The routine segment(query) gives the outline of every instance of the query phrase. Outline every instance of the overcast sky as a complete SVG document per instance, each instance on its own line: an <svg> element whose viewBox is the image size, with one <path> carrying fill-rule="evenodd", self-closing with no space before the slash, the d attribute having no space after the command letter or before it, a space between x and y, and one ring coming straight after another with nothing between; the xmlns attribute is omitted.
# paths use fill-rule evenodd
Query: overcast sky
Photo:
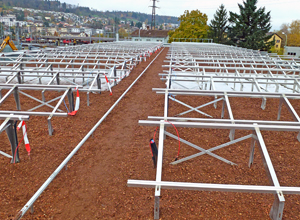
<svg viewBox="0 0 300 220"><path fill-rule="evenodd" d="M198 9L203 13L207 14L209 20L212 19L215 12L219 6L223 3L227 11L238 12L239 10L237 4L244 2L241 0L213 0L209 1L193 0L160 0L156 4L160 8L156 9L156 14L161 15L179 16L183 14L185 10L194 10ZM299 19L300 21L300 0L258 0L258 7L265 7L267 11L271 11L271 18L272 30L278 30L282 23L290 23L294 20ZM150 0L96 0L92 1L82 0L61 0L61 2L66 2L66 3L89 7L100 11L104 11L108 10L111 11L115 10L120 11L132 11L145 13L150 14L152 13L152 9L149 7L153 2Z"/></svg>

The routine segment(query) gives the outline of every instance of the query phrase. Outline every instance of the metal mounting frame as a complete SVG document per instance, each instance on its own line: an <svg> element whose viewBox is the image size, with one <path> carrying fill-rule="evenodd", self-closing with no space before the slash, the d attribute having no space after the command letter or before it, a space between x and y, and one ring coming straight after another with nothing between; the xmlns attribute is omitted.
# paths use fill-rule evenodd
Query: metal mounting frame
<svg viewBox="0 0 300 220"><path fill-rule="evenodd" d="M125 42L103 43L51 48L40 50L18 52L14 54L1 54L0 67L0 80L6 84L29 84L64 85L66 86L71 85L81 87L81 91L87 92L87 103L89 106L89 93L94 92L101 93L101 91L108 88L106 78L108 78L110 86L113 86L130 74L131 70L140 62L150 56L150 54L155 52L162 47L162 43L144 42ZM18 55L17 57L11 55Z"/></svg>
<svg viewBox="0 0 300 220"><path fill-rule="evenodd" d="M237 192L274 193L275 199L269 215L271 219L282 220L284 205L284 194L300 194L300 187L281 187L260 131L264 130L287 131L300 131L300 123L298 115L288 99L300 99L298 76L300 72L299 60L292 57L284 57L286 60L266 54L262 56L261 52L246 49L215 44L172 43L167 58L168 65L164 65L168 74L160 74L167 85L167 89L153 89L156 93L165 95L164 116L149 116L149 120L140 120L139 125L160 126L157 168L155 181L135 180L128 180L127 184L131 187L155 187L154 219L159 219L159 202L162 189L200 190ZM176 138L176 136L166 131L166 127L172 126L170 123L177 127L209 128L230 130L230 142L206 150L181 138L180 141L201 151L176 163L191 159L204 154L208 154L229 164L234 163L212 153L213 150L250 138L251 140L249 163L249 168L253 162L254 149L257 144L267 174L272 186L257 186L193 183L170 182L162 181L162 163L165 135ZM237 120L233 116L229 99L236 97L262 98L262 110L266 107L266 98L276 98L280 99L278 115L279 120L283 103L287 107L294 120L293 122L287 121ZM209 115L198 110L203 106L217 103L223 100L221 118L217 119L211 118L198 118L178 117L192 111L198 111L199 115L209 117ZM216 99L212 102L202 104L197 107L193 107L179 100L179 95L192 96L211 96ZM172 117L168 116L169 100L175 101L189 108L189 110ZM236 129L241 130L251 130L252 134L236 139L234 135ZM226 90L218 88L215 82L235 85ZM190 90L189 86L181 85L182 82L191 82L199 85ZM252 89L245 89L245 84L250 84ZM226 109L229 119L224 119ZM240 86L240 91L236 91L236 84ZM275 91L270 91L271 86L275 86ZM173 87L174 83L180 88Z"/></svg>

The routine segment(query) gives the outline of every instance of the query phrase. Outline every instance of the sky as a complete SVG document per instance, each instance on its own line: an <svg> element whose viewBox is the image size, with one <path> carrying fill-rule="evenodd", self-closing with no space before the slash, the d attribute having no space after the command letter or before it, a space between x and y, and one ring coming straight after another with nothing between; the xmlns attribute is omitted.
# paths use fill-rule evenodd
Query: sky
<svg viewBox="0 0 300 220"><path fill-rule="evenodd" d="M156 14L161 15L175 16L178 17L183 14L185 10L194 10L198 9L203 13L207 14L209 21L213 18L213 16L220 5L224 3L226 11L239 12L238 3L242 4L243 0L212 0L208 1L200 0L160 0L155 4L160 8L156 9ZM283 23L290 23L294 20L300 19L300 0L258 0L257 7L265 7L267 11L271 11L271 21L272 27L271 31L278 30ZM153 4L153 0L98 0L94 1L80 0L61 0L61 2L65 2L71 4L82 6L86 6L101 11L114 11L132 11L145 13L150 14L152 13L152 8L148 7Z"/></svg>

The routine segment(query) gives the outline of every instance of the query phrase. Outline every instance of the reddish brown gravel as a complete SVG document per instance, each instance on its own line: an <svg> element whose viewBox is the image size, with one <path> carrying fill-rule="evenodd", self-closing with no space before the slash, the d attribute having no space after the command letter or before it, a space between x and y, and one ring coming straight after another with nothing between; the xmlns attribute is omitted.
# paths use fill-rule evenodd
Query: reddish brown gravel
<svg viewBox="0 0 300 220"><path fill-rule="evenodd" d="M35 212L26 214L23 219L153 219L154 189L134 188L127 187L127 179L156 180L148 141L153 135L155 128L139 126L137 121L151 116L163 116L164 96L154 93L151 88L165 88L164 84L159 78L158 73L163 73L162 65L168 50L167 47L129 92L70 161L67 169L62 171L39 198L34 205ZM143 71L151 60L147 60L136 67L129 76L113 88L113 97L108 92L90 95L91 106L86 107L86 94L81 93L81 105L76 117L53 118L54 136L48 136L47 121L45 117L31 117L27 124L32 151L29 158L22 143L20 151L21 163L11 164L8 158L0 156L0 219L12 219L64 159L105 113L138 75ZM219 150L215 153L239 165L232 166L206 155L191 160L174 166L170 164L176 156L179 144L175 139L167 138L165 142L162 180L188 182L269 185L260 155L256 147L253 167L248 168L250 139ZM274 199L274 195L262 194L208 192L173 190L162 190L160 209L160 219L267 219ZM282 186L300 186L299 160L300 156L300 143L296 140L297 132L276 132L262 131L263 136L278 177ZM229 98L235 119L276 120L279 102L275 99L268 99L266 110L260 109L261 99ZM204 148L208 149L229 141L229 130L178 128L180 137ZM296 195L285 195L286 200L283 219L300 219L300 197ZM194 97L177 96L176 98L195 107L212 100L210 97ZM221 115L221 102L216 109L209 105L201 110L218 119ZM174 102L170 102L169 116L173 116L188 109ZM5 132L0 135L0 150L10 153L10 148ZM186 145L181 144L180 158L196 153L197 151ZM11 96L0 108L15 110L14 100ZM22 110L28 109L34 104L22 95ZM287 110L283 108L281 120L293 121ZM290 101L298 113L300 113L299 100ZM249 134L251 131L237 131L236 138ZM185 116L191 117L204 117L193 111ZM40 92L27 92L40 98ZM169 132L175 133L174 128L168 128ZM54 94L47 94L48 101ZM40 110L49 111L45 106Z"/></svg>

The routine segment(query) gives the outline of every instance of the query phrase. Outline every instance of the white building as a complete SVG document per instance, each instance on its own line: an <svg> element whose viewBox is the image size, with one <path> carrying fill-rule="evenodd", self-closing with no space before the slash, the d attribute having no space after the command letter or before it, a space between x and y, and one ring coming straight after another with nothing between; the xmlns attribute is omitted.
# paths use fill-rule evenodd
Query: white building
<svg viewBox="0 0 300 220"><path fill-rule="evenodd" d="M80 28L79 28L74 27L70 28L70 33L77 33L77 34L81 33L81 32Z"/></svg>
<svg viewBox="0 0 300 220"><path fill-rule="evenodd" d="M93 33L93 29L91 28L84 28L84 33L88 35L89 36L91 36Z"/></svg>
<svg viewBox="0 0 300 220"><path fill-rule="evenodd" d="M102 29L96 29L95 33L98 34L104 34L104 30Z"/></svg>
<svg viewBox="0 0 300 220"><path fill-rule="evenodd" d="M284 49L284 54L286 55L290 55L298 57L300 57L300 46L297 47L293 46L285 46Z"/></svg>
<svg viewBox="0 0 300 220"><path fill-rule="evenodd" d="M133 41L141 41L156 42L160 42L167 43L169 39L168 32L170 31L166 30L141 30L137 29L131 34L132 40Z"/></svg>
<svg viewBox="0 0 300 220"><path fill-rule="evenodd" d="M0 22L3 23L4 23L4 25L11 27L11 26L15 26L16 18L16 16L14 15L9 15L1 17L0 18Z"/></svg>

